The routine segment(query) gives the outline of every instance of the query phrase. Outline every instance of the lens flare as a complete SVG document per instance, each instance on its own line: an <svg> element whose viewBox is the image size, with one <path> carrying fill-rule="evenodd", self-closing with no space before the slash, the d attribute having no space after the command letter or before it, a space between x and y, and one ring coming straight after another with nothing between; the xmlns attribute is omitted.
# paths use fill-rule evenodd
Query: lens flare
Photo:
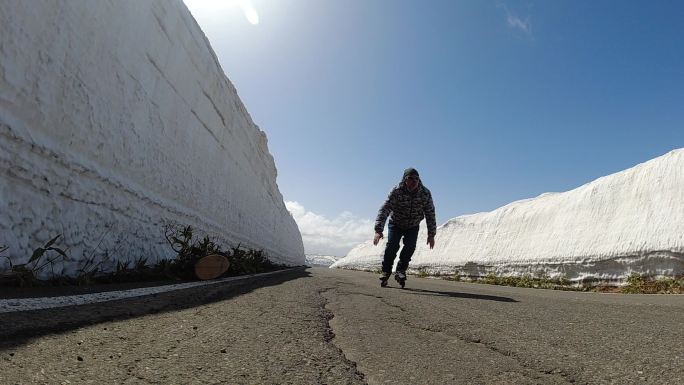
<svg viewBox="0 0 684 385"><path fill-rule="evenodd" d="M252 5L250 1L243 1L242 3L241 1L241 6L245 15L247 19L251 24L256 25L259 23L259 17L257 12L253 6Z"/></svg>

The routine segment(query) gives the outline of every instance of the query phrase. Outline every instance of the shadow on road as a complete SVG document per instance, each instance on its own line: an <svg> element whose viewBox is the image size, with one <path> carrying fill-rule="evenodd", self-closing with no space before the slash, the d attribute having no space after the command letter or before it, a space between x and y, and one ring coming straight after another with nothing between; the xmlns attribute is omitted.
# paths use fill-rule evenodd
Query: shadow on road
<svg viewBox="0 0 684 385"><path fill-rule="evenodd" d="M123 320L139 317L149 314L172 312L225 300L250 292L259 288L277 285L284 282L312 276L303 267L271 275L209 285L133 298L76 306L0 314L0 350L25 344L38 337L49 334L71 331L82 327L110 321Z"/></svg>
<svg viewBox="0 0 684 385"><path fill-rule="evenodd" d="M488 300L504 302L520 302L514 299L506 297L478 294L464 293L458 292L436 291L419 289L411 288L406 288L402 291L408 291L413 294L422 295L447 296L447 297L462 298L473 299Z"/></svg>

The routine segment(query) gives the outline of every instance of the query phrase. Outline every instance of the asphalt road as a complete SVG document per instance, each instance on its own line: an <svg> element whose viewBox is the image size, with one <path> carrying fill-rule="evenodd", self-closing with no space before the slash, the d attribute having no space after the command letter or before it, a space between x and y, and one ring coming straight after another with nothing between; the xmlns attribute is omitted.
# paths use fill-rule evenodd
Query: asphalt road
<svg viewBox="0 0 684 385"><path fill-rule="evenodd" d="M406 289L399 289L393 280L388 288L380 288L376 274L318 268L288 272L236 284L225 284L146 297L62 309L0 314L0 384L139 384L531 384L684 384L684 295L625 295L565 292L460 283L410 277Z"/></svg>

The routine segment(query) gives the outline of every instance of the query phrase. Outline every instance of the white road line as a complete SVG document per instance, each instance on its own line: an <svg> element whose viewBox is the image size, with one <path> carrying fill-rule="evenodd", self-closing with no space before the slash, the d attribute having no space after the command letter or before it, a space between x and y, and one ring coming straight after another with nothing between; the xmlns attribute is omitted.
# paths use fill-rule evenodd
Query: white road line
<svg viewBox="0 0 684 385"><path fill-rule="evenodd" d="M189 282L185 283L133 289L67 296L51 297L30 298L0 299L0 313L4 313L45 309L90 304L143 296L196 287L245 279L253 277L272 275L293 269L286 269L266 273L229 277L216 280Z"/></svg>

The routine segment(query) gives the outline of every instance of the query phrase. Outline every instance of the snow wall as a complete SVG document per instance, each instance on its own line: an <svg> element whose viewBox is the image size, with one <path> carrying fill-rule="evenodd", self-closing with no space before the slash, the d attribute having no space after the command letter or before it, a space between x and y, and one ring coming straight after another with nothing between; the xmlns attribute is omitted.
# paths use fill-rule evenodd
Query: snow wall
<svg viewBox="0 0 684 385"><path fill-rule="evenodd" d="M292 265L304 264L304 246L297 225L285 207L276 183L276 167L267 147L267 136L254 124L230 81L226 78L203 32L181 0L137 1L16 1L0 1L0 243L11 248L1 255L9 255L15 264L25 262L33 250L57 234L63 234L55 246L68 247L71 258L82 259L64 265L64 273L72 274L87 255L107 253L113 261L145 257L149 261L174 255L163 236L164 223L194 226L197 235L210 235L226 246L240 245L264 250L272 261Z"/></svg>
<svg viewBox="0 0 684 385"><path fill-rule="evenodd" d="M543 194L535 198L513 202L494 211L453 218L437 229L435 249L431 250L425 245L426 231L422 227L416 251L410 265L411 270L423 270L429 273L458 274L463 276L480 277L493 273L499 276L544 275L554 278L564 277L574 281L590 280L619 281L634 273L662 276L680 276L684 274L684 149L679 149L624 171L598 179L568 192ZM369 241L351 250L346 257L331 266L337 268L380 269L385 243L375 246Z"/></svg>

